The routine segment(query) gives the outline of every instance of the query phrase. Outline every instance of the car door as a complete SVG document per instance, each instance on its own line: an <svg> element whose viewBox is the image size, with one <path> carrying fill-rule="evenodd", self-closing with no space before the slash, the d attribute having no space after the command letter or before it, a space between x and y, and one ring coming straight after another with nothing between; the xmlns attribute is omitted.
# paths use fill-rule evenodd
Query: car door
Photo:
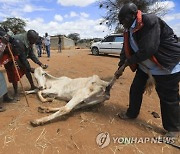
<svg viewBox="0 0 180 154"><path fill-rule="evenodd" d="M119 54L120 54L121 51L123 46L123 39L124 41L123 36L114 36L114 39L112 43L112 50L111 48L112 52L112 53Z"/></svg>
<svg viewBox="0 0 180 154"><path fill-rule="evenodd" d="M99 52L102 53L111 53L112 49L111 51L112 45L112 44L114 37L113 36L109 36L107 37L103 40L101 42L99 46Z"/></svg>

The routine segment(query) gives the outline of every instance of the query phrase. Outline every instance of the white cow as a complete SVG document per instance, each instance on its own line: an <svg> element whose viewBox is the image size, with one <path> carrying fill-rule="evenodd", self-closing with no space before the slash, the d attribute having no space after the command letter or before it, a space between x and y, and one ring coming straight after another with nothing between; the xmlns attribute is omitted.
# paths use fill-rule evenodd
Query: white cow
<svg viewBox="0 0 180 154"><path fill-rule="evenodd" d="M31 121L31 125L36 126L41 125L51 121L56 118L69 113L72 109L75 109L80 108L85 106L97 104L103 102L108 99L109 99L109 95L105 93L106 88L108 84L109 83L102 80L96 75L86 78L80 78L72 79L67 77L63 77L57 78L51 75L46 72L40 67L37 67L34 72L34 76L37 81L39 89L42 89L37 92L39 97L42 102L46 102L50 100L45 98L44 99L44 94L49 95L53 94L57 99L68 101L68 102L65 106L58 108L51 108L39 107L39 112L55 112L55 113L45 117Z"/></svg>

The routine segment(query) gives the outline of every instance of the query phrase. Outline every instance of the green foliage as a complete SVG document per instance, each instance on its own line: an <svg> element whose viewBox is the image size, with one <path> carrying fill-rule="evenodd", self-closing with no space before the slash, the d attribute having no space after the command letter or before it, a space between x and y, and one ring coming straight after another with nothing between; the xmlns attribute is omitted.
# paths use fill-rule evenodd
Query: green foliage
<svg viewBox="0 0 180 154"><path fill-rule="evenodd" d="M1 22L0 21L0 26L5 27L9 29L15 34L25 32L25 28L26 24L25 21L19 18L13 18L15 17L11 18L7 18L5 21Z"/></svg>

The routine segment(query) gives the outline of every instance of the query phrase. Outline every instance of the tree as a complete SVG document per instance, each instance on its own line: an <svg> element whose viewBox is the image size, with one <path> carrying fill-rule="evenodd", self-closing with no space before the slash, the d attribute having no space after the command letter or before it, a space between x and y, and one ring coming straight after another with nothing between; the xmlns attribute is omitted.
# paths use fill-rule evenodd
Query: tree
<svg viewBox="0 0 180 154"><path fill-rule="evenodd" d="M119 25L118 18L118 14L121 7L126 3L131 2L135 3L140 10L145 13L149 12L154 13L161 15L163 15L167 13L165 9L165 6L160 5L159 6L157 2L163 1L167 1L165 0L104 0L99 3L99 8L102 9L107 9L106 14L107 15L103 16L103 20L100 24L100 25L104 23L110 28L113 26L115 26L116 31L122 31L122 27ZM154 7L149 7L152 6L153 6L154 4Z"/></svg>
<svg viewBox="0 0 180 154"><path fill-rule="evenodd" d="M7 18L5 21L1 22L0 23L1 26L4 27L8 28L9 29L15 34L25 32L25 28L26 24L25 21L19 18Z"/></svg>
<svg viewBox="0 0 180 154"><path fill-rule="evenodd" d="M80 34L76 33L72 33L67 36L67 37L72 39L73 41L74 39L75 45L78 41L79 39L80 41Z"/></svg>

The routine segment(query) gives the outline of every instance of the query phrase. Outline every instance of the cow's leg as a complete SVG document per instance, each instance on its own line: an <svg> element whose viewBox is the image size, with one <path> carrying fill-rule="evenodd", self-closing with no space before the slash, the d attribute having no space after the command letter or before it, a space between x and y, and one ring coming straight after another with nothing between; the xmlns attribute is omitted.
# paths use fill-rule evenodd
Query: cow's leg
<svg viewBox="0 0 180 154"><path fill-rule="evenodd" d="M45 99L42 95L42 91L38 91L38 93L37 93L39 98L42 103L47 102L48 102L47 99Z"/></svg>
<svg viewBox="0 0 180 154"><path fill-rule="evenodd" d="M39 90L38 89L34 89L34 90L25 91L25 93L26 95L31 94L37 93Z"/></svg>
<svg viewBox="0 0 180 154"><path fill-rule="evenodd" d="M56 112L60 110L60 108L46 107L38 107L38 112L43 113L45 113Z"/></svg>
<svg viewBox="0 0 180 154"><path fill-rule="evenodd" d="M69 113L72 109L88 97L89 97L89 91L86 90L88 89L82 89L84 90L79 90L75 96L64 106L59 109L59 111L55 112L55 113L45 117L38 119L34 120L30 122L32 126L36 126L44 124L53 120L64 115Z"/></svg>
<svg viewBox="0 0 180 154"><path fill-rule="evenodd" d="M38 119L30 121L31 125L33 126L37 126L42 125L48 122L52 121L52 120L57 118L68 113L69 113L65 106L63 107L62 107L56 112L48 116Z"/></svg>
<svg viewBox="0 0 180 154"><path fill-rule="evenodd" d="M97 104L102 103L106 100L107 100L105 97L103 98L100 100L101 99L97 100L99 101L95 100L91 102L86 102L84 101L74 107L74 109L80 109L80 108L92 106ZM38 112L43 113L58 112L56 111L60 110L60 108L46 107L38 107Z"/></svg>
<svg viewBox="0 0 180 154"><path fill-rule="evenodd" d="M83 102L83 103L76 106L75 109L79 109L85 107L92 106L100 103L102 102L94 101L92 102L87 102L89 103Z"/></svg>
<svg viewBox="0 0 180 154"><path fill-rule="evenodd" d="M83 100L85 101L81 103L76 106L75 109L79 109L80 108L92 106L98 104L105 102L104 101L109 99L109 97L105 95L103 97L103 95L99 97L96 98L98 99L94 98L95 99L91 101L85 100Z"/></svg>
<svg viewBox="0 0 180 154"><path fill-rule="evenodd" d="M52 89L44 89L46 90L42 90L37 92L38 96L42 103L49 102L51 102L55 99L51 98L44 98L42 95L42 93L46 93L46 94L50 93L48 94L52 93Z"/></svg>

